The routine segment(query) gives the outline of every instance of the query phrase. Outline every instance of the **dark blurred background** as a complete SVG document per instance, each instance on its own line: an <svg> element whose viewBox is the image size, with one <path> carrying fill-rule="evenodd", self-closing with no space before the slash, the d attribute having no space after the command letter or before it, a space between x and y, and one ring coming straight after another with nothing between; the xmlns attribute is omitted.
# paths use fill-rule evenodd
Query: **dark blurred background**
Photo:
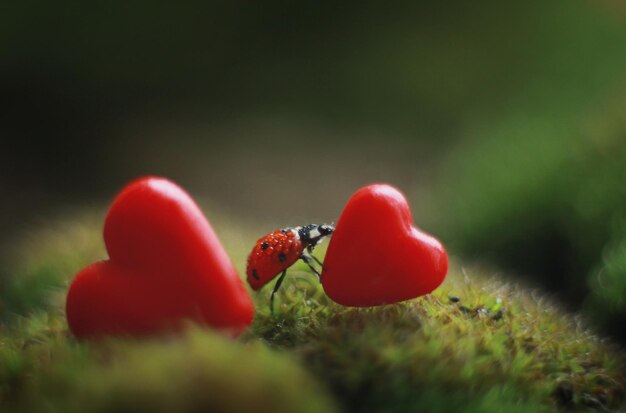
<svg viewBox="0 0 626 413"><path fill-rule="evenodd" d="M181 4L154 2L51 2L21 0L0 4L0 111L1 169L0 239L5 243L31 220L74 205L106 203L125 182L141 174L159 174L175 179L197 196L248 221L261 223L268 228L336 219L349 195L360 186L377 180L396 184L410 197L417 224L440 237L453 254L469 261L483 261L544 287L573 309L581 309L618 338L626 317L626 4L617 0L503 1L295 2L189 2Z"/></svg>

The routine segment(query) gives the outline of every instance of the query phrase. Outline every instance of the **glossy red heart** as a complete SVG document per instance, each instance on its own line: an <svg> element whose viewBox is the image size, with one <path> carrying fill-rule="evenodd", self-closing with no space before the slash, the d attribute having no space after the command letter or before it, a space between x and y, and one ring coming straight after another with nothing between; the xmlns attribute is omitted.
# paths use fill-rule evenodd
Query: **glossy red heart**
<svg viewBox="0 0 626 413"><path fill-rule="evenodd" d="M327 295L336 302L343 305L361 307L389 304L406 300L430 293L442 283L447 272L448 264L447 253L439 241L415 228L408 203L402 193L392 186L384 184L373 184L360 189L349 200L338 221L331 239L324 262L322 278L323 287Z"/></svg>
<svg viewBox="0 0 626 413"><path fill-rule="evenodd" d="M124 188L114 201L107 215L104 228L104 239L109 256L108 260L92 264L78 273L71 285L67 296L66 311L69 326L74 335L81 338L115 335L143 336L169 330L178 330L189 320L221 330L226 330L234 335L239 334L252 322L254 311L250 297L218 238L200 209L186 192L174 183L162 178L149 177L134 181Z"/></svg>

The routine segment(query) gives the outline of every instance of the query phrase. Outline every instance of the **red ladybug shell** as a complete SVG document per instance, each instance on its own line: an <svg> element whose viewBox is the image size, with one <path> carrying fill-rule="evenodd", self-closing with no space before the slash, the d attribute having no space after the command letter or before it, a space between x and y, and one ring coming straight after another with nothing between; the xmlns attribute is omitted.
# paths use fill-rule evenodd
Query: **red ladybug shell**
<svg viewBox="0 0 626 413"><path fill-rule="evenodd" d="M297 230L289 228L287 229L277 230L259 239L248 258L246 271L248 282L254 290L257 290L266 284L279 274L297 261L301 256L303 249L302 243L299 237Z"/></svg>

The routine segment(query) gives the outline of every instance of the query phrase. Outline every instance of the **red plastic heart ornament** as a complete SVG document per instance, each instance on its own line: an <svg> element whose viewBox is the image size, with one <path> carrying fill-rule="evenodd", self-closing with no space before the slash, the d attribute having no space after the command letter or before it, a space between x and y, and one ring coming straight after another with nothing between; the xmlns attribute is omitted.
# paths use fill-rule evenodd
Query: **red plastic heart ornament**
<svg viewBox="0 0 626 413"><path fill-rule="evenodd" d="M188 320L238 335L252 322L254 311L249 295L214 231L199 208L187 193L175 184L163 178L148 177L131 182L116 198L107 215L104 230L104 240L110 259L87 266L73 280L67 296L66 309L68 324L75 337L84 338L115 334L139 336L180 329Z"/></svg>
<svg viewBox="0 0 626 413"><path fill-rule="evenodd" d="M402 193L393 187L385 184L373 184L360 189L350 198L338 221L326 254L322 276L322 284L327 295L336 302L343 305L361 307L389 304L406 300L430 293L443 282L448 268L448 260L446 251L439 241L415 228L408 203Z"/></svg>

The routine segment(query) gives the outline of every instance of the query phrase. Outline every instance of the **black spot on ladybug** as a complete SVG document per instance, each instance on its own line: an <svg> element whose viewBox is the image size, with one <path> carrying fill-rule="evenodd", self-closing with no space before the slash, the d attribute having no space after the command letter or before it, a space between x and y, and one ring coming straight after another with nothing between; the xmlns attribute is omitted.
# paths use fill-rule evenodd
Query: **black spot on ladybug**
<svg viewBox="0 0 626 413"><path fill-rule="evenodd" d="M280 231L284 234L286 234L290 232L290 229L283 229Z"/></svg>
<svg viewBox="0 0 626 413"><path fill-rule="evenodd" d="M281 263L286 261L286 257L287 258L285 254L284 253L280 253L278 256L278 258Z"/></svg>
<svg viewBox="0 0 626 413"><path fill-rule="evenodd" d="M267 249L269 245L268 243L264 241L264 242L261 243L261 248L262 250L266 250Z"/></svg>
<svg viewBox="0 0 626 413"><path fill-rule="evenodd" d="M259 280L259 276L257 271L258 270L254 269L252 271L252 276L257 280Z"/></svg>

